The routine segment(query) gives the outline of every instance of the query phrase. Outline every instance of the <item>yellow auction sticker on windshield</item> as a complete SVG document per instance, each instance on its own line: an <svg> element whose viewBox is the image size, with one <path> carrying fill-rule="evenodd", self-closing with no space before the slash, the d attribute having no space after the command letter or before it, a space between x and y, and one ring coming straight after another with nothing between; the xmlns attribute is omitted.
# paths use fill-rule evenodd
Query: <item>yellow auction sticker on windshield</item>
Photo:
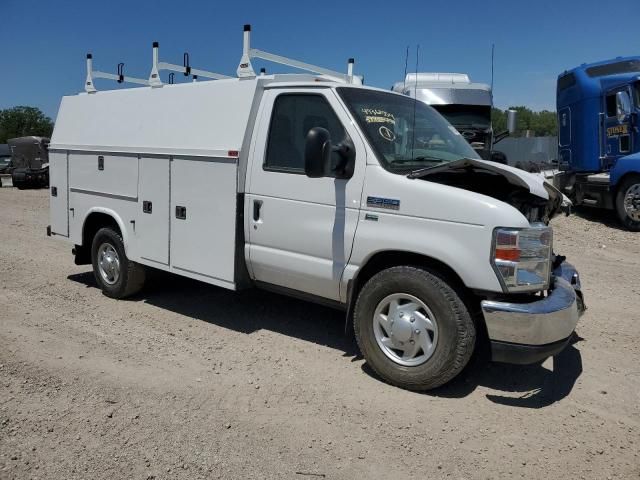
<svg viewBox="0 0 640 480"><path fill-rule="evenodd" d="M377 109L362 108L361 110L364 115L365 121L367 123L389 123L395 125L395 120L394 115L390 113L383 110Z"/></svg>

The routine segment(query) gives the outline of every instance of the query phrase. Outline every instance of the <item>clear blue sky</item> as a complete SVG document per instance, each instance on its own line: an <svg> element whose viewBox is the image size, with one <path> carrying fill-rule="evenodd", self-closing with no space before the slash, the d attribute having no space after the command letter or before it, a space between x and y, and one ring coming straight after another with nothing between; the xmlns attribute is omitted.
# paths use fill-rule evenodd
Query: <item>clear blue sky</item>
<svg viewBox="0 0 640 480"><path fill-rule="evenodd" d="M291 2L190 0L154 1L0 0L0 109L20 104L36 106L55 118L61 96L80 92L85 78L85 53L93 52L96 69L115 73L117 62L125 62L125 74L148 78L151 61L151 42L160 41L161 59L180 64L184 50L190 52L192 66L234 75L241 53L242 24L253 24L252 46L333 69L344 70L347 57L356 57L356 73L365 75L366 84L386 88L403 77L405 48L411 46L409 69L415 68L415 45L420 44L419 71L468 72L474 81L490 83L490 44L495 43L495 101L497 106L526 105L534 109L554 109L555 80L559 72L585 62L640 53L640 9L628 2L615 6L590 0L495 1L484 0L376 2L299 0ZM118 88L115 82L97 80L98 89ZM269 65L269 71L283 71L281 67Z"/></svg>

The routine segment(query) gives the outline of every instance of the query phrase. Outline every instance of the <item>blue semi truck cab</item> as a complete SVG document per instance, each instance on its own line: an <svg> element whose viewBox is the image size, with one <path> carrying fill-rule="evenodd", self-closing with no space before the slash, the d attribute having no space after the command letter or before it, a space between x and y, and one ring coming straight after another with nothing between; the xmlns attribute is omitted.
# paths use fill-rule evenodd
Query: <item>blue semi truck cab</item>
<svg viewBox="0 0 640 480"><path fill-rule="evenodd" d="M554 179L556 186L571 198L575 204L615 210L620 221L629 230L640 231L640 57L619 57L615 59L582 65L559 75L557 85L558 138L558 159L560 172Z"/></svg>

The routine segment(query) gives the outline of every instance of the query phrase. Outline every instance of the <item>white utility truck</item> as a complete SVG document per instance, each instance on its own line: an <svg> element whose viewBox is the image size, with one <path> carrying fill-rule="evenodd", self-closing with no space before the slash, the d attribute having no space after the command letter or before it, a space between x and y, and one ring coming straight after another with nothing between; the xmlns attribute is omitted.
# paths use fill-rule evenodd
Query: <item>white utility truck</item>
<svg viewBox="0 0 640 480"><path fill-rule="evenodd" d="M119 299L134 294L143 286L146 268L156 268L233 290L256 286L344 308L365 359L384 380L404 388L422 390L438 387L455 377L467 363L481 337L490 339L493 360L518 363L536 362L565 348L584 308L576 270L553 252L553 234L548 222L559 210L563 196L540 177L481 159L458 132L430 106L400 94L362 86L351 61L346 75L249 48L250 27L245 25L243 54L236 79L197 70L199 76L220 80L163 85L158 72L163 69L181 71L186 68L158 61L158 46L154 43L152 72L148 81L125 77L120 66L117 76L93 71L89 57L86 93L63 97L50 146L51 222L49 233L73 244L76 264L93 264L96 281L106 295ZM305 69L313 74L255 75L250 61L257 57ZM92 79L97 76L145 83L145 87L96 92Z"/></svg>

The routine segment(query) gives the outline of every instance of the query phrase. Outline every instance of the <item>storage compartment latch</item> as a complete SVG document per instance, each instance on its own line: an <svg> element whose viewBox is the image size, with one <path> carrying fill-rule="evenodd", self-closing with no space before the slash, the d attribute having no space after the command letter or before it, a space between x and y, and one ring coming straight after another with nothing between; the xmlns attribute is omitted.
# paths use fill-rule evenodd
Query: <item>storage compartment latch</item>
<svg viewBox="0 0 640 480"><path fill-rule="evenodd" d="M186 219L186 207L184 206L176 206L175 209L175 215L177 219Z"/></svg>

